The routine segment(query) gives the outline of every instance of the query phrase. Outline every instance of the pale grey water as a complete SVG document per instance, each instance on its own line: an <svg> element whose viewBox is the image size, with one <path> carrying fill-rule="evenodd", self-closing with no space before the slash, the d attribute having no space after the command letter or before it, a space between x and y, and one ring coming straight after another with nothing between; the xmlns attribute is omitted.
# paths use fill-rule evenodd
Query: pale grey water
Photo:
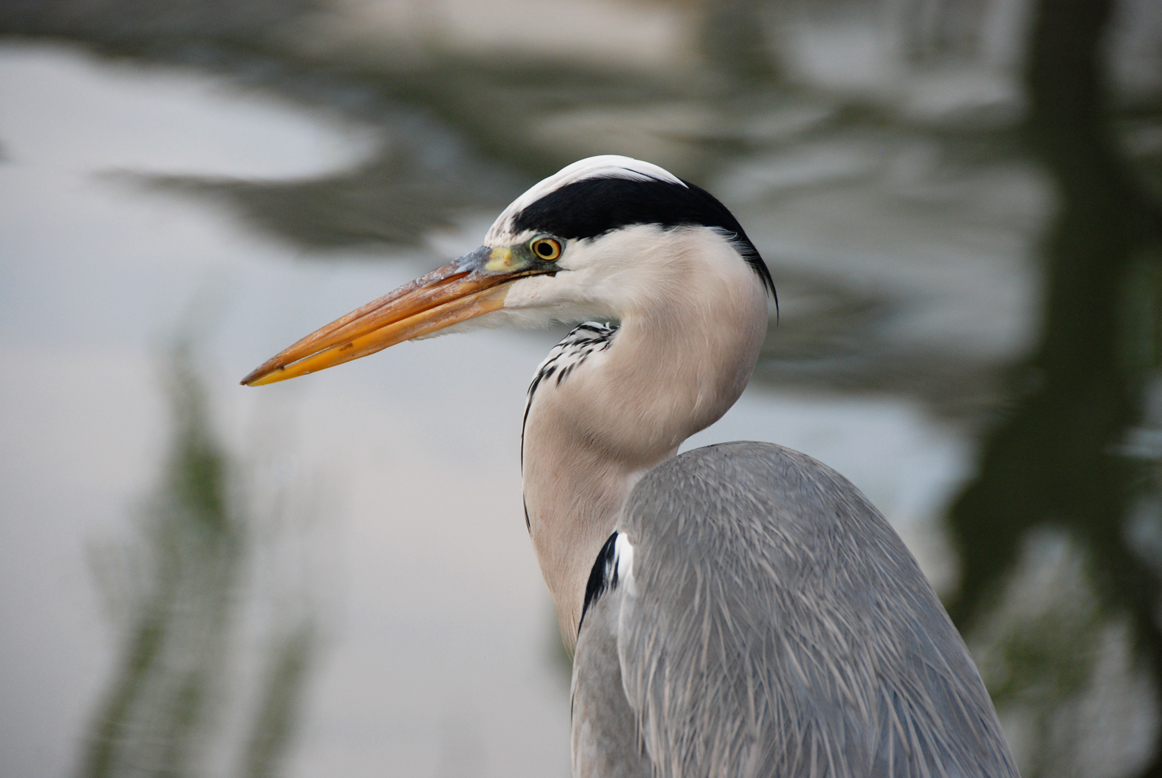
<svg viewBox="0 0 1162 778"><path fill-rule="evenodd" d="M330 372L262 390L241 389L236 379L288 342L477 243L496 209L547 166L601 150L642 154L703 183L734 209L774 270L783 308L755 383L733 411L687 446L732 439L772 440L806 452L843 471L887 514L942 594L953 598L962 571L944 516L976 472L982 434L1002 407L1004 370L1038 342L1045 288L1038 256L1059 198L1049 174L1014 146L1013 128L1026 101L1017 78L1024 4L994 3L984 53L972 67L909 68L861 14L786 29L782 64L797 90L732 98L696 79L666 82L667 67L687 72L690 13L663 6L563 5L578 27L618 24L639 49L564 47L559 72L504 71L457 61L448 53L488 51L503 28L449 5L443 65L381 65L390 90L360 74L181 49L115 63L56 42L0 45L0 619L0 773L16 775L567 775L567 685L550 606L521 519L517 437L526 381L557 335L481 332L406 345ZM1087 583L1084 540L1053 527L1024 539L1011 595L970 636L1026 774L1130 776L1149 759L1158 709L1143 667L1132 663L1125 619L1100 613ZM223 501L228 527L210 541L179 519L183 422L214 430L224 475L202 494ZM355 61L410 25L435 23L370 3L357 12L392 17L360 26L358 14L310 42L321 61ZM134 659L151 607L165 614L166 638L149 661ZM192 368L191 405L172 410L174 376ZM1144 499L1134 526L1146 548L1155 518ZM1131 133L1151 161L1148 111ZM188 341L193 355L175 362L173 344ZM403 39L394 53L407 61L417 44ZM1138 39L1121 23L1118 52ZM148 567L157 558L176 570L171 578ZM1139 442L1159 423L1144 417ZM577 68L604 64L605 77Z"/></svg>
<svg viewBox="0 0 1162 778"><path fill-rule="evenodd" d="M140 193L120 178L96 175L114 169L211 174L224 170L265 178L305 175L358 159L365 141L360 128L328 123L272 100L261 105L212 78L174 74L141 76L58 47L7 46L0 51L0 95L9 117L0 126L9 160L2 168L5 244L3 428L4 559L6 630L3 646L3 753L12 775L61 775L73 768L88 718L118 648L117 635L103 619L87 548L133 532L127 519L156 477L168 427L158 365L166 340L203 306L201 353L217 428L235 452L291 463L322 524L297 542L305 568L278 571L289 579L312 573L320 585L326 635L290 774L377 774L389 762L397 774L434 774L447 740L466 741L476 775L567 774L567 682L553 665L554 619L521 521L518 444L524 386L551 340L486 332L411 345L313 380L257 392L235 385L255 359L315 325L409 279L438 258L433 252L398 263L370 264L356 255L323 265L289 262L286 248L251 235L220 209ZM926 523L964 473L965 443L908 401L812 397L755 390L723 420L688 445L748 437L777 440L829 461L866 489L931 560ZM35 109L65 101L75 106L68 127L52 127ZM177 101L184 114L168 121L153 111L155 101ZM440 240L450 254L479 238L466 232ZM262 129L263 160L248 155L249 140ZM168 154L174 136L197 138L200 150L178 142ZM876 441L877 457L863 454L864 441Z"/></svg>

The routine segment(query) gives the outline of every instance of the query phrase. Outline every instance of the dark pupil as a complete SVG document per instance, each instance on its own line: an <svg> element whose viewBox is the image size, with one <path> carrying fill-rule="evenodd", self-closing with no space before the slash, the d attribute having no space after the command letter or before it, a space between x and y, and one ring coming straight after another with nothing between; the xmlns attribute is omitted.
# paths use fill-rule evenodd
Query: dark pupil
<svg viewBox="0 0 1162 778"><path fill-rule="evenodd" d="M537 253L543 257L547 257L551 255L553 251L552 246L547 242L543 242L538 244L537 249Z"/></svg>

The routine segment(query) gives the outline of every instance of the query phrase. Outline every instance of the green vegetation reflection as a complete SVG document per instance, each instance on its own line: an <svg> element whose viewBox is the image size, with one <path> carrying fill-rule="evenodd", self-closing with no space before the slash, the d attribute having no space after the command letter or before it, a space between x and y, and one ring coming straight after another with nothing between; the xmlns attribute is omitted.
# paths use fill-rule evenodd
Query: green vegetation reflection
<svg viewBox="0 0 1162 778"><path fill-rule="evenodd" d="M247 778L276 775L295 731L302 692L318 650L316 621L308 604L289 591L268 592L258 582L270 576L269 567L281 517L263 516L255 496L275 505L286 503L273 493L254 494L258 480L231 456L214 436L209 397L201 383L188 345L173 349L165 376L173 430L160 482L138 515L132 537L95 546L94 568L119 630L121 646L115 672L95 712L78 774L80 778L111 778L115 776L198 776L210 773L208 762L224 753L237 753L234 775ZM259 658L240 656L248 640L263 647ZM248 635L255 623L261 624L261 635Z"/></svg>

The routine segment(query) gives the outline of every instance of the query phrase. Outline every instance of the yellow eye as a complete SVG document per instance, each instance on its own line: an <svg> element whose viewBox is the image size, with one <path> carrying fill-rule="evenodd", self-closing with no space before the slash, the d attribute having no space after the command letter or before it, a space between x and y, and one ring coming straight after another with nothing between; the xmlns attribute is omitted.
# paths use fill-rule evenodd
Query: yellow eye
<svg viewBox="0 0 1162 778"><path fill-rule="evenodd" d="M554 261L559 258L562 252L562 247L559 241L551 238L542 238L535 238L529 245L534 255L539 259L545 261Z"/></svg>

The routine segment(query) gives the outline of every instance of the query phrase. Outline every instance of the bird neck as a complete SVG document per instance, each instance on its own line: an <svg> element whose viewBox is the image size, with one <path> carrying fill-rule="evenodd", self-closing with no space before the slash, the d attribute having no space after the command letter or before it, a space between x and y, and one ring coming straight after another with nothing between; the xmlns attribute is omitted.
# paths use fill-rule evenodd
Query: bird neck
<svg viewBox="0 0 1162 778"><path fill-rule="evenodd" d="M725 241L714 241L696 262L671 257L678 264L667 267L668 290L622 314L621 325L607 348L594 349L559 381L556 375L540 381L530 399L523 439L523 487L529 529L548 588L555 603L565 644L573 646L582 611L586 581L601 546L616 527L621 508L640 476L675 454L684 439L715 422L735 403L751 377L766 330L767 310L764 290L756 275Z"/></svg>

